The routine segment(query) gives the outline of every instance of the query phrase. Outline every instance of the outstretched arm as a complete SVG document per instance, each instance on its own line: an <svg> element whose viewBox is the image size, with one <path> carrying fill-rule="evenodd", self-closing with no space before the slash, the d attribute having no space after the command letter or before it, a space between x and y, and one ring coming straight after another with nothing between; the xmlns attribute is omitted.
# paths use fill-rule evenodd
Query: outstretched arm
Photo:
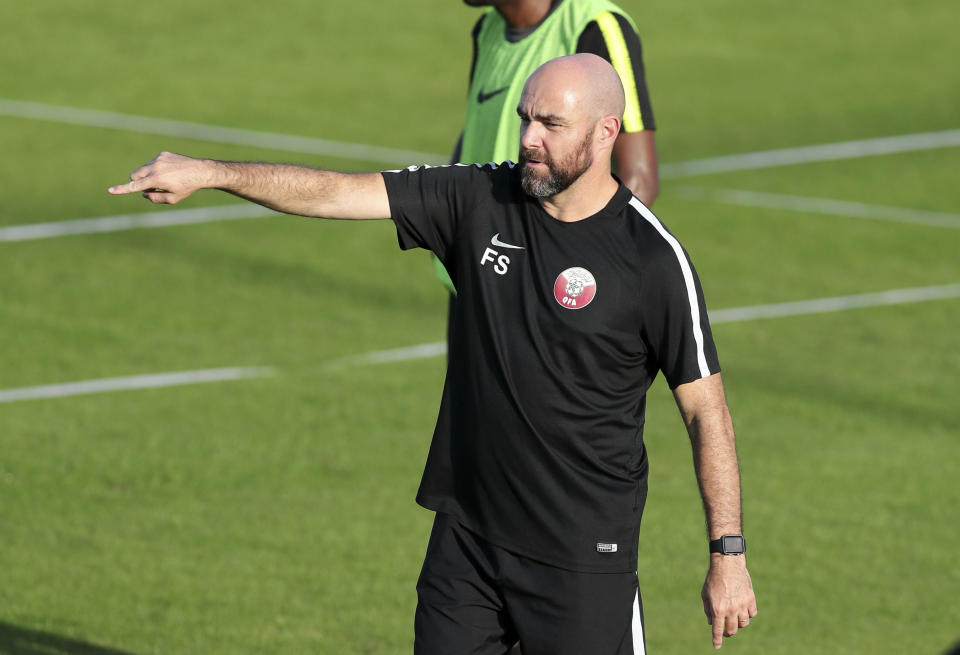
<svg viewBox="0 0 960 655"><path fill-rule="evenodd" d="M306 216L342 219L390 219L390 207L383 178L379 173L348 174L283 164L231 162L192 158L163 151L150 162L132 172L129 183L110 187L108 192L115 195L139 192L152 203L175 204L201 189L219 189L281 212Z"/></svg>
<svg viewBox="0 0 960 655"><path fill-rule="evenodd" d="M691 440L695 469L706 515L709 539L742 534L740 478L732 423L725 399L721 377L719 373L678 387L673 392ZM746 627L757 612L756 601L744 555L724 555L713 552L702 592L704 610L712 627L714 648L721 648L723 636L731 637L741 628Z"/></svg>

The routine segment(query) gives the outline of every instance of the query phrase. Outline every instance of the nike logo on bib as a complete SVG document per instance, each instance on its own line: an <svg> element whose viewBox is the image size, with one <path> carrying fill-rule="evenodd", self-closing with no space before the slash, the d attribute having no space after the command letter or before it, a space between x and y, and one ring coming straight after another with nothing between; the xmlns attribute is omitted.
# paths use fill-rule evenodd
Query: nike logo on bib
<svg viewBox="0 0 960 655"><path fill-rule="evenodd" d="M493 236L491 240L491 244L495 246L512 249L525 249L525 247L511 244L505 243L499 240L499 232Z"/></svg>
<svg viewBox="0 0 960 655"><path fill-rule="evenodd" d="M482 104L505 91L510 87L506 86L485 94L482 90L478 91L477 99L478 103Z"/></svg>

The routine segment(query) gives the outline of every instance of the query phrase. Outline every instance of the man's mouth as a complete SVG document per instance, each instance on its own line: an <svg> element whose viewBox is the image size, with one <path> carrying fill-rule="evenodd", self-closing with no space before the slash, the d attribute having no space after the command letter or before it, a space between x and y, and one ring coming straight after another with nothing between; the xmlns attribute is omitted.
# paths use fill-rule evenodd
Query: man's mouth
<svg viewBox="0 0 960 655"><path fill-rule="evenodd" d="M521 159L524 165L537 166L545 166L544 159L545 158L539 157L539 153L537 153L530 151L525 151L522 155Z"/></svg>

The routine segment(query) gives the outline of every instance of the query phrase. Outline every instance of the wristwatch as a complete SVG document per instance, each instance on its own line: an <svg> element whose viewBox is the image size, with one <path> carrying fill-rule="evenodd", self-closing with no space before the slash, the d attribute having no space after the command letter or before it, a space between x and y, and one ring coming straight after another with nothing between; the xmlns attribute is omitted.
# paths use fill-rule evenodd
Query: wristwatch
<svg viewBox="0 0 960 655"><path fill-rule="evenodd" d="M724 555L743 555L746 551L745 538L741 535L725 535L717 539L710 541L710 553L720 553Z"/></svg>

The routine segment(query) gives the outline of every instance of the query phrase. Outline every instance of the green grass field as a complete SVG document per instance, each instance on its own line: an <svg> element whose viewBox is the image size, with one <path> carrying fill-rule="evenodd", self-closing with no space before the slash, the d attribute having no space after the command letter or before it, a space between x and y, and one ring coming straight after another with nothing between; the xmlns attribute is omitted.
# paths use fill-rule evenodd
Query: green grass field
<svg viewBox="0 0 960 655"><path fill-rule="evenodd" d="M442 357L366 366L332 366L343 357L437 341L444 335L445 297L423 253L401 254L390 222L355 224L276 217L0 243L0 390L151 373L243 366L274 366L275 376L249 380L0 403L0 655L101 655L299 653L384 655L411 652L415 584L432 517L413 501L431 435L445 365ZM960 382L960 300L954 299L718 324L715 330L742 460L746 528L760 616L723 649L734 653L943 653L960 641ZM0 98L434 153L448 153L459 132L475 11L451 2L171 2L149 5L36 1L0 11ZM621 3L640 24L663 162L960 128L955 3L948 0L829 2L628 0ZM960 282L960 229L722 203L684 191L738 189L960 215L960 147L949 147L664 180L655 210L693 254L712 310ZM158 210L137 197L110 198L105 190L162 149L218 158L290 161L345 170L374 170L398 163L304 154L0 114L0 227ZM650 395L646 433L652 473L639 560L650 654L706 653L712 646L698 595L707 563L703 521L687 441L669 391L660 380ZM209 192L176 209L237 202Z"/></svg>

